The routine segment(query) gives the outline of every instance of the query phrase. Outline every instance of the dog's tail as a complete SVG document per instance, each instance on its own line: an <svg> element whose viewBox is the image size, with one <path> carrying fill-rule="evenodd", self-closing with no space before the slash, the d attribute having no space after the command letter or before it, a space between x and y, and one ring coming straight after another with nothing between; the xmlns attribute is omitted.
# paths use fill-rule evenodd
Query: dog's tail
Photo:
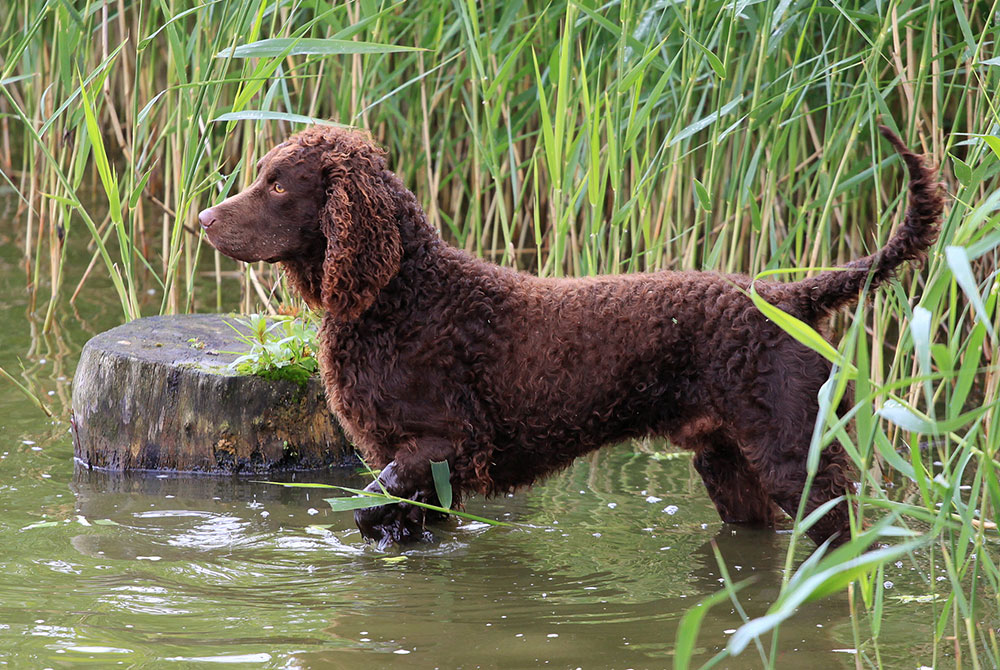
<svg viewBox="0 0 1000 670"><path fill-rule="evenodd" d="M895 269L904 262L910 260L922 260L927 250L936 240L944 204L943 186L936 178L936 170L925 165L923 157L908 150L899 137L886 127L879 125L879 131L890 142L906 163L910 178L908 201L904 222L883 248L868 256L854 261L841 268L821 273L813 277L785 285L790 290L789 301L781 301L794 314L808 323L816 324L835 309L856 302L861 290L870 279L870 286L874 288L893 276Z"/></svg>

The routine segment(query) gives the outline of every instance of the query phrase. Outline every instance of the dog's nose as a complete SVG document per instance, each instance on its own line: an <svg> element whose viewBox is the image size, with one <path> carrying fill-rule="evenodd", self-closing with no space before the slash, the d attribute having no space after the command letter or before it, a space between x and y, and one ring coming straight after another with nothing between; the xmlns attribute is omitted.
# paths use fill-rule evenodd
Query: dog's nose
<svg viewBox="0 0 1000 670"><path fill-rule="evenodd" d="M212 226L216 222L216 218L214 208L209 208L200 212L198 217L201 225L206 230Z"/></svg>

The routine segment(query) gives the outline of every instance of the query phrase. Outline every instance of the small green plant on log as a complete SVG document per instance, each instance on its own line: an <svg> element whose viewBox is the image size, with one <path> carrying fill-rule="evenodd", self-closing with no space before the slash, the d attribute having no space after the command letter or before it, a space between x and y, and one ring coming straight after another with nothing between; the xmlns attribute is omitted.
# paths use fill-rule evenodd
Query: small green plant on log
<svg viewBox="0 0 1000 670"><path fill-rule="evenodd" d="M249 350L229 364L239 374L252 374L274 379L286 379L304 385L319 368L314 353L317 348L317 329L313 320L281 316L271 317L271 323L265 315L255 314L233 318L242 328L229 324L235 331L239 340L249 346Z"/></svg>

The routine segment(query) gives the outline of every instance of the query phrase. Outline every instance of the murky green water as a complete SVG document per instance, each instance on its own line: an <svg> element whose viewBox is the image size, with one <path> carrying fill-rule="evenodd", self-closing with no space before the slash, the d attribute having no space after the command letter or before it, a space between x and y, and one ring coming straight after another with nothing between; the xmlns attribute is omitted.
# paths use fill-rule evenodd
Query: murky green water
<svg viewBox="0 0 1000 670"><path fill-rule="evenodd" d="M527 492L503 500L470 502L470 512L513 522L514 526L491 528L466 522L440 528L438 543L395 553L379 553L363 544L350 515L328 512L321 492L281 488L237 479L107 475L74 468L68 418L70 383L80 348L90 335L118 324L122 316L107 281L91 280L75 307L62 303L51 335L39 336L44 306L30 310L19 242L9 215L0 221L0 366L23 375L57 412L56 420L46 418L6 382L0 382L0 666L15 668L75 667L204 668L220 664L243 668L669 668L677 625L686 610L721 587L711 542L717 543L736 579L755 578L740 594L750 617L762 614L778 592L788 536L721 525L687 457L662 458L663 445L623 445L605 450ZM807 605L781 630L779 668L855 668L854 640L846 595ZM930 664L932 605L914 605L890 596L880 642L885 667L914 668ZM742 619L727 602L708 613L698 642L701 663L717 652ZM923 593L919 572L901 562L885 572L893 594ZM90 257L76 251L67 273L70 292ZM718 667L755 668L762 662L752 646L744 655ZM325 480L363 484L353 473L332 473Z"/></svg>

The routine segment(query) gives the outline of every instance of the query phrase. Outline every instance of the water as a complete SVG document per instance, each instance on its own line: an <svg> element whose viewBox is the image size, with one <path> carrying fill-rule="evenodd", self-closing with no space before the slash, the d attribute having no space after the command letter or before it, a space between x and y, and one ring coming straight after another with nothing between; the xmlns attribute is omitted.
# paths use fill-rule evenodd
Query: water
<svg viewBox="0 0 1000 670"><path fill-rule="evenodd" d="M46 418L4 380L0 386L0 667L203 668L219 665L242 668L669 668L678 622L687 610L722 587L711 544L717 544L735 580L754 578L739 594L749 617L763 615L780 588L788 534L722 525L686 455L665 457L665 444L627 444L604 450L526 492L496 501L471 500L468 511L512 523L506 528L454 522L437 529L438 543L382 554L363 544L350 515L328 511L324 491L285 488L231 478L105 475L74 467L68 417L72 373L83 344L90 335L119 324L122 317L109 281L91 279L75 307L62 302L51 335L39 336L44 306L30 310L15 223L0 223L0 365L30 383L55 411L56 419ZM853 668L855 644L847 597L843 594L804 606L780 631L778 668ZM931 663L933 604L907 602L905 595L924 593L923 577L909 562L887 567L884 579L892 581L879 645L885 667L917 668ZM707 613L699 640L698 663L709 660L743 621L728 601ZM80 250L70 254L66 284L71 292L90 257ZM759 668L761 659L752 645L742 656L721 662L723 668ZM365 481L350 471L305 478L359 486Z"/></svg>

